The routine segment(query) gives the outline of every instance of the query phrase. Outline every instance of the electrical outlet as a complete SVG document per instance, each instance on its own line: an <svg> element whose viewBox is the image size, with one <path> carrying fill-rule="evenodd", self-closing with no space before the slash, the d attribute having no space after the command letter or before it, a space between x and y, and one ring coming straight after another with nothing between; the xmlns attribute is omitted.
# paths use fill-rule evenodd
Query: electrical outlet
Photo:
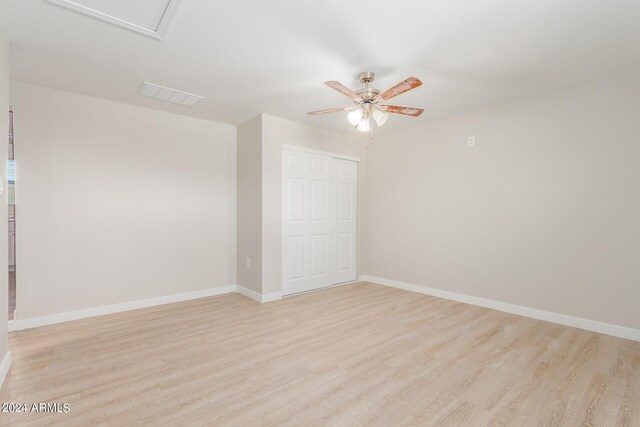
<svg viewBox="0 0 640 427"><path fill-rule="evenodd" d="M468 147L472 147L475 146L475 136L472 136L468 137Z"/></svg>
<svg viewBox="0 0 640 427"><path fill-rule="evenodd" d="M246 267L249 268L251 267L251 260L248 256L246 259Z"/></svg>

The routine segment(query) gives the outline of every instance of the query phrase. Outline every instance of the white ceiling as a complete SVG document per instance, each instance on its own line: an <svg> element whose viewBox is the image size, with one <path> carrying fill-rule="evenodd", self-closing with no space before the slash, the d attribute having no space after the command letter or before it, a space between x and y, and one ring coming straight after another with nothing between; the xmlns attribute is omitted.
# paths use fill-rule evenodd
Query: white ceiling
<svg viewBox="0 0 640 427"><path fill-rule="evenodd" d="M357 74L368 69L377 73L376 87L383 90L412 74L422 79L425 85L394 100L395 104L426 108L425 113L418 119L393 115L382 130L386 131L454 115L548 91L640 72L640 1L636 0L373 0L274 1L244 0L223 1L185 0L161 42L38 0L1 0L0 5L0 24L12 43L12 79L236 125L262 112L345 132L358 133L349 127L344 113L318 117L307 117L306 111L348 105L351 101L321 84L327 80L338 80L353 88L358 87ZM137 95L143 80L206 97L194 108L177 106Z"/></svg>

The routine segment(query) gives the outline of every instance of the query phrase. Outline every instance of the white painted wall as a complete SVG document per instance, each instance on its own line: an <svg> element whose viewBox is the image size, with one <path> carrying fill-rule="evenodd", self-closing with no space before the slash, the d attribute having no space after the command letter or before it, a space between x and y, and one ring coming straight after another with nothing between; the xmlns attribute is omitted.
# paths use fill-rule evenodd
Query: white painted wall
<svg viewBox="0 0 640 427"><path fill-rule="evenodd" d="M369 147L369 173L367 187L366 274L375 276L638 329L640 325L640 189L640 78L604 83L506 105L378 137ZM476 146L467 148L467 136L476 136Z"/></svg>
<svg viewBox="0 0 640 427"><path fill-rule="evenodd" d="M360 138L315 127L269 115L263 114L262 119L263 132L262 137L262 273L262 294L281 292L282 279L281 208L281 144L294 145L361 158L358 169L358 260L359 270L362 265L362 249L364 245L364 205L367 164L364 135Z"/></svg>
<svg viewBox="0 0 640 427"><path fill-rule="evenodd" d="M22 319L86 308L235 284L236 127L25 84L13 83L11 97L15 110L17 195L17 269L18 285L17 318ZM1 251L7 247L0 242Z"/></svg>
<svg viewBox="0 0 640 427"><path fill-rule="evenodd" d="M260 115L238 126L237 135L237 245L238 249L237 266L237 285L261 294L262 284L262 116ZM246 258L250 258L250 266L247 267Z"/></svg>
<svg viewBox="0 0 640 427"><path fill-rule="evenodd" d="M4 186L4 190L0 200L0 224L4 224L0 230L0 364L8 351L7 331L8 307L8 263L2 260L8 260L7 195L7 181L8 131L9 81L9 44L0 31L0 175ZM0 386L2 383L2 378L0 378Z"/></svg>

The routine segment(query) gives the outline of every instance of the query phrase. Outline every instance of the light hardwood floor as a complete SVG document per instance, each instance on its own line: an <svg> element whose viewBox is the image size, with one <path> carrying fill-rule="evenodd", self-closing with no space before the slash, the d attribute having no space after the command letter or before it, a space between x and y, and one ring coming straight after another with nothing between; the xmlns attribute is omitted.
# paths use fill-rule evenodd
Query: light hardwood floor
<svg viewBox="0 0 640 427"><path fill-rule="evenodd" d="M213 425L337 425L346 426L369 425L392 426L410 425L613 426L640 426L640 343L386 287L360 283L297 296L262 305L239 295L224 295L11 333L12 368L0 395L1 402L70 402L71 414L0 414L0 425L127 425L180 426Z"/></svg>

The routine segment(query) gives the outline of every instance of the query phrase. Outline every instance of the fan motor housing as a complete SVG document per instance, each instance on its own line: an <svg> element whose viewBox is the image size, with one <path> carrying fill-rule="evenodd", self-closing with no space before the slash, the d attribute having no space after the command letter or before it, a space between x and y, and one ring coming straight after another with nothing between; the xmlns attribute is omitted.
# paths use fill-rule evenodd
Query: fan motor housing
<svg viewBox="0 0 640 427"><path fill-rule="evenodd" d="M357 91L356 90L356 94L363 98L365 102L371 102L376 96L380 94L380 91L374 88L364 88Z"/></svg>
<svg viewBox="0 0 640 427"><path fill-rule="evenodd" d="M360 82L364 84L365 87L357 91L356 90L356 94L363 98L365 103L370 103L376 96L380 94L380 91L374 88L370 88L369 84L373 82L375 78L375 72L363 72L359 74L359 78Z"/></svg>

